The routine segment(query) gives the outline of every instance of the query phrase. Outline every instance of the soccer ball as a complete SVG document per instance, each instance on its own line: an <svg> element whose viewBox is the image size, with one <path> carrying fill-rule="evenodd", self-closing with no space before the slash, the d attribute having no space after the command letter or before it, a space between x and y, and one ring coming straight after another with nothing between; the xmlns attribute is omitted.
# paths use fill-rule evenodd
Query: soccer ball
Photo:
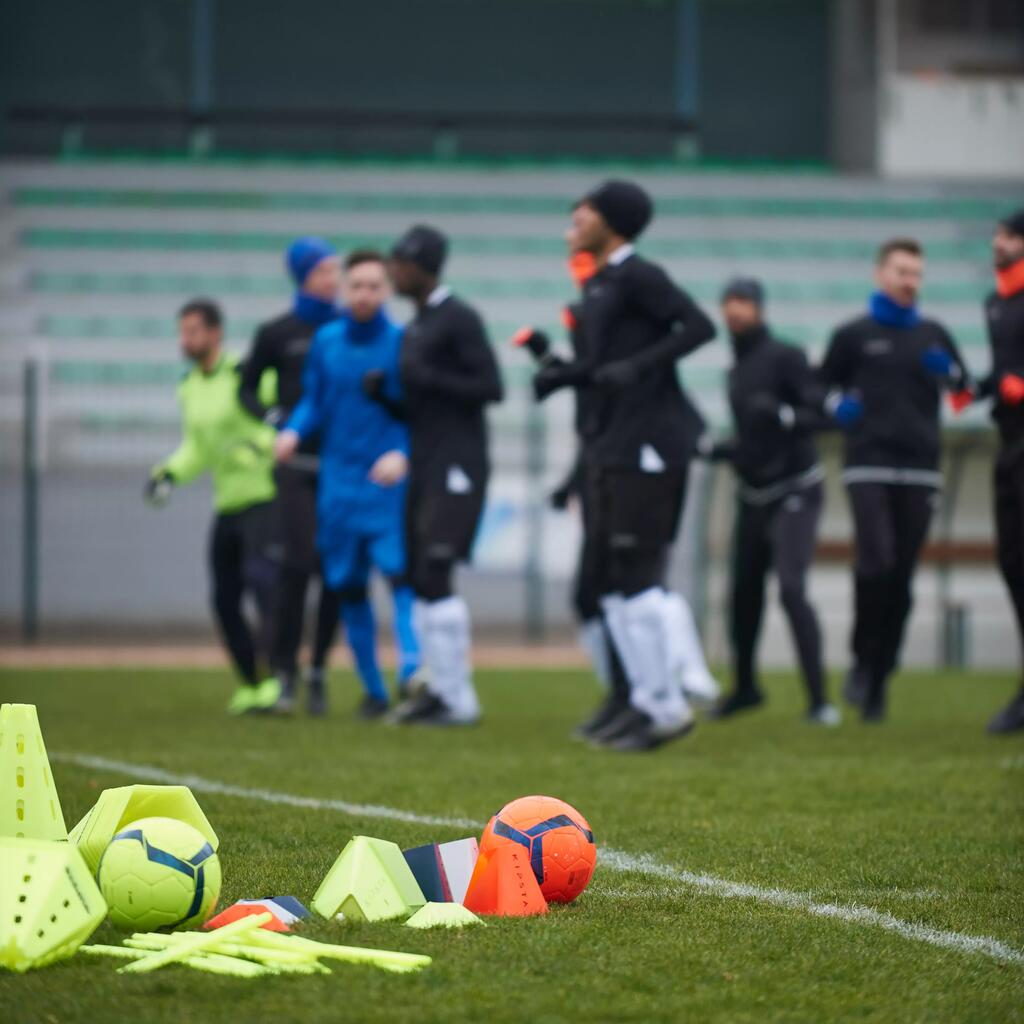
<svg viewBox="0 0 1024 1024"><path fill-rule="evenodd" d="M575 899L586 887L592 877L596 861L596 849L592 832L586 819L572 806L555 798L535 795L523 797L507 804L491 818L481 838L480 855L485 855L504 843L515 843L527 849L534 874L547 901L567 903Z"/></svg>
<svg viewBox="0 0 1024 1024"><path fill-rule="evenodd" d="M188 824L167 817L148 817L128 824L115 835L104 852L97 871L97 881L108 906L110 920L121 930L142 932L197 927L208 918L218 899L221 885L221 868L217 854L201 833Z"/></svg>

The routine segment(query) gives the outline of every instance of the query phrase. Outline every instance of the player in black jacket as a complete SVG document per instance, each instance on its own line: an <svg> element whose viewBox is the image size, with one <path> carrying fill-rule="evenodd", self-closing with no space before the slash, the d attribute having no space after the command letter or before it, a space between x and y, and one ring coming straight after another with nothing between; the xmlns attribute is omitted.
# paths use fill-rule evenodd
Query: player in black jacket
<svg viewBox="0 0 1024 1024"><path fill-rule="evenodd" d="M998 224L993 241L997 289L986 299L985 309L992 355L991 372L978 386L978 396L992 398L992 414L1000 436L1000 446L995 466L994 492L998 563L1012 600L1021 640L1024 645L1024 208ZM988 727L991 733L1004 733L1024 729L1024 689L1023 685L1010 704L991 720Z"/></svg>
<svg viewBox="0 0 1024 1024"><path fill-rule="evenodd" d="M474 309L453 295L440 279L448 248L445 236L435 228L417 224L398 240L391 252L390 271L397 291L415 302L417 312L405 331L400 365L406 415L410 431L410 475L407 502L407 557L412 584L417 598L415 616L427 674L426 685L396 709L394 720L421 724L473 724L479 719L480 710L470 667L470 617L466 602L453 591L453 573L458 562L468 560L483 508L490 468L485 405L503 399L501 377L481 318ZM366 382L369 391L379 398L374 381Z"/></svg>
<svg viewBox="0 0 1024 1024"><path fill-rule="evenodd" d="M942 481L939 465L941 441L940 399L943 390L961 390L968 380L966 368L948 331L940 323L920 316L917 303L923 272L923 250L913 239L894 239L880 247L875 269L876 291L870 296L868 313L839 327L833 334L820 373L826 387L861 400L864 416L847 431L844 475L855 527L855 623L852 636L853 665L847 680L846 697L860 706L866 722L884 719L887 682L898 663L904 632L913 604L912 581Z"/></svg>
<svg viewBox="0 0 1024 1024"><path fill-rule="evenodd" d="M821 389L801 349L775 339L763 318L764 291L755 279L739 278L729 282L722 294L722 316L730 334L735 361L728 378L729 400L735 425L735 436L714 446L712 458L730 460L739 478L730 606L731 633L735 670L735 690L718 705L716 717L726 717L764 702L756 672L756 649L762 622L767 575L772 569L778 578L780 597L792 634L808 696L807 721L832 726L839 723L838 710L826 701L821 631L816 613L806 594L806 577L813 560L823 499L823 471L811 431L823 425Z"/></svg>
<svg viewBox="0 0 1024 1024"><path fill-rule="evenodd" d="M283 425L302 397L302 369L314 335L320 326L339 315L336 302L341 282L341 263L334 249L324 240L311 237L297 239L286 252L286 266L297 288L291 310L259 326L241 374L239 397L243 405L255 416L275 426ZM289 712L294 708L298 652L302 638L306 591L310 577L319 570L316 546L317 438L303 445L294 461L275 467L277 517L283 533L285 551L279 587L274 647L274 664L280 668L282 692L276 711ZM340 602L336 594L321 586L310 673L308 698L310 714L325 714L324 670L326 658L339 622ZM267 408L260 399L259 382L265 370L276 370L278 383L277 405Z"/></svg>
<svg viewBox="0 0 1024 1024"><path fill-rule="evenodd" d="M621 750L648 750L689 731L695 720L673 670L673 647L668 606L672 599L662 587L668 551L679 524L689 463L704 423L680 387L675 363L715 335L711 321L662 269L636 254L631 243L650 221L654 208L648 195L635 183L609 180L583 197L574 209L568 239L571 250L592 252L599 269L584 285L580 316L582 352L574 361L541 369L534 381L539 399L562 387L582 388L587 396L586 416L581 428L587 451L587 487L598 551L603 612L626 670L630 688L630 706L592 738Z"/></svg>

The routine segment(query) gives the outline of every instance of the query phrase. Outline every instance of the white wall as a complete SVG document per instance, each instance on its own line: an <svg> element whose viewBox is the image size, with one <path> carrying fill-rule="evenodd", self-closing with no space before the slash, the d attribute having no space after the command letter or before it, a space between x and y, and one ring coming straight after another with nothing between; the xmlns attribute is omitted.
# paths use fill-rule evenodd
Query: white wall
<svg viewBox="0 0 1024 1024"><path fill-rule="evenodd" d="M887 177L922 177L1014 179L1024 181L1024 77L970 77L951 75L913 75L892 73L885 78L879 123L879 172Z"/></svg>

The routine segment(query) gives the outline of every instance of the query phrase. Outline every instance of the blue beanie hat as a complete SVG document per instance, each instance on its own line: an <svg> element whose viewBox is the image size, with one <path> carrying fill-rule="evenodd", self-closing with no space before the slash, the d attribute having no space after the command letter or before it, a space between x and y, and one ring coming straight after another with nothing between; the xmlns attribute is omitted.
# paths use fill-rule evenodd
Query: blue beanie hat
<svg viewBox="0 0 1024 1024"><path fill-rule="evenodd" d="M320 261L326 258L336 256L336 250L325 240L317 237L309 236L297 239L288 248L285 260L288 271L298 287L302 286L309 274Z"/></svg>

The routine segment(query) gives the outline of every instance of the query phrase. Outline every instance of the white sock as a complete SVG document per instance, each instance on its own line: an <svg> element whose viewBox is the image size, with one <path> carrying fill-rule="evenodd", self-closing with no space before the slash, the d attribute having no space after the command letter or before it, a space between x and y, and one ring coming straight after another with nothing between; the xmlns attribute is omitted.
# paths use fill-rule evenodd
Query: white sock
<svg viewBox="0 0 1024 1024"><path fill-rule="evenodd" d="M674 678L679 681L686 695L707 702L716 701L720 695L720 689L706 663L701 641L691 609L683 596L675 592L663 591L663 607L670 663Z"/></svg>
<svg viewBox="0 0 1024 1024"><path fill-rule="evenodd" d="M599 615L583 621L580 625L578 633L579 644L587 655L596 676L605 689L609 689L611 685L611 673L610 656L608 648L608 639L605 629L603 618Z"/></svg>
<svg viewBox="0 0 1024 1024"><path fill-rule="evenodd" d="M632 700L633 704L650 717L657 728L672 729L687 721L692 715L681 689L672 672L665 619L663 593L660 588L653 587L623 601L622 616L630 641L631 654L636 664L637 685Z"/></svg>
<svg viewBox="0 0 1024 1024"><path fill-rule="evenodd" d="M429 670L428 688L446 704L454 718L469 721L479 718L480 707L473 683L470 662L471 635L469 610L464 600L456 595L435 602L419 602L423 607L418 618L422 624L419 629L424 660Z"/></svg>

